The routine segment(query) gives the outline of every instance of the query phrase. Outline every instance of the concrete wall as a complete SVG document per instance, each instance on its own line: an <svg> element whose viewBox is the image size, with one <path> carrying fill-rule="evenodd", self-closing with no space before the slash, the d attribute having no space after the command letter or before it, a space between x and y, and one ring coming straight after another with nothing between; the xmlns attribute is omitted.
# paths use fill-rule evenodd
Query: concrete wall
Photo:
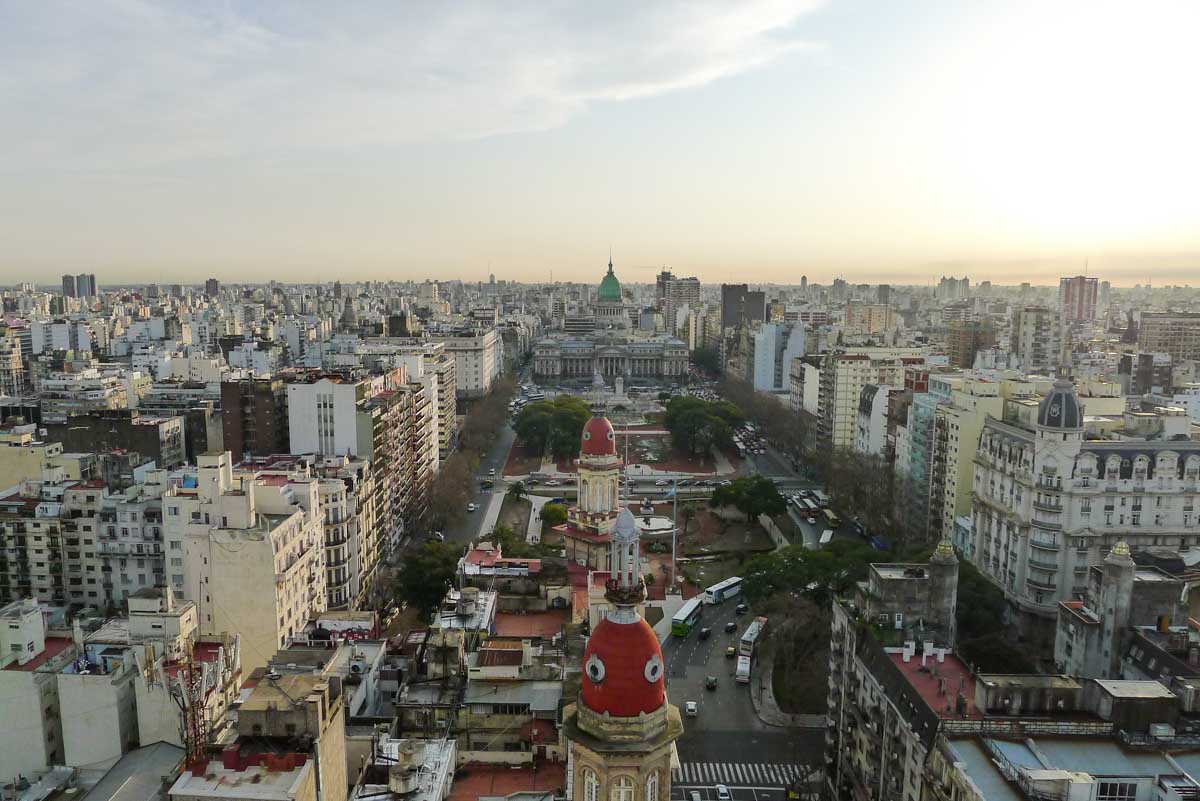
<svg viewBox="0 0 1200 801"><path fill-rule="evenodd" d="M135 706L134 672L128 668L117 674L103 675L58 674L58 681L66 764L74 767L101 770L111 767L138 737L138 719Z"/></svg>

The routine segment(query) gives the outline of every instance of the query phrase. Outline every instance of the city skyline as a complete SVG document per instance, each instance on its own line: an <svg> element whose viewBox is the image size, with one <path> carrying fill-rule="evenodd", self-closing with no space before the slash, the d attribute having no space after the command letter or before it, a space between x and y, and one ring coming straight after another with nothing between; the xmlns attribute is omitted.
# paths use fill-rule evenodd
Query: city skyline
<svg viewBox="0 0 1200 801"><path fill-rule="evenodd" d="M113 283L185 281L198 272L225 280L285 274L306 282L338 275L353 280L441 277L485 281L489 272L523 281L590 281L610 244L627 279L649 264L706 281L817 282L926 283L940 275L969 273L1009 284L1086 270L1119 286L1184 282L1200 261L1200 199L1185 190L1200 177L1200 160L1187 156L1200 129L1200 114L1182 101L1200 58L1185 40L1200 11L1183 3L1133 11L1115 4L924 4L915 8L810 2L613 8L517 6L361 7L336 17L314 6L250 7L99 2L83 9L44 4L0 10L0 62L5 68L0 198L9 229L0 252L0 274L6 283L66 272L100 272Z"/></svg>

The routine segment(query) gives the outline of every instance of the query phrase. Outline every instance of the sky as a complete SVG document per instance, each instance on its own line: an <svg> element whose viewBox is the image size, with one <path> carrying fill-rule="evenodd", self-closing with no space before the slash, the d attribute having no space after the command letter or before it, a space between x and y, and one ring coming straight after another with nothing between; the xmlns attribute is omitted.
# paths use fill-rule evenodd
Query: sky
<svg viewBox="0 0 1200 801"><path fill-rule="evenodd" d="M611 249L619 277L646 282L662 267L709 282L880 281L925 284L950 273L998 283L1043 282L1085 271L1119 285L1183 283L1200 275L1200 46L1200 2L1180 2L760 0L689 2L296 2L90 0L86 3L0 0L0 283L55 280L60 272L96 272L100 283L366 279L599 280Z"/></svg>

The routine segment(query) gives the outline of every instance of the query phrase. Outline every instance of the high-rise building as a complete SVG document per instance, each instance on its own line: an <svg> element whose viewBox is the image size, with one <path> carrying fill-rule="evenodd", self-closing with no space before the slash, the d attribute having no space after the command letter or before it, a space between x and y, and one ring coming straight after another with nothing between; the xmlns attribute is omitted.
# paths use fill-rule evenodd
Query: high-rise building
<svg viewBox="0 0 1200 801"><path fill-rule="evenodd" d="M974 366L976 353L981 350L987 350L996 344L995 329L987 322L963 320L950 323L946 336L946 350L951 367L968 369Z"/></svg>
<svg viewBox="0 0 1200 801"><path fill-rule="evenodd" d="M887 284L879 284L876 291L877 303L881 305L886 305L890 304L891 296L891 287Z"/></svg>
<svg viewBox="0 0 1200 801"><path fill-rule="evenodd" d="M678 278L665 271L658 278L658 290L662 293L659 299L664 315L667 333L675 334L683 321L679 319L680 313L685 307L694 311L700 306L700 281L696 277Z"/></svg>
<svg viewBox="0 0 1200 801"><path fill-rule="evenodd" d="M1200 313L1142 313L1138 330L1138 342L1139 350L1158 353L1167 353L1176 364L1185 360L1200 359Z"/></svg>
<svg viewBox="0 0 1200 801"><path fill-rule="evenodd" d="M61 280L62 284L62 293L64 297L73 298L78 296L76 278L74 275L63 275Z"/></svg>
<svg viewBox="0 0 1200 801"><path fill-rule="evenodd" d="M1059 308L1065 322L1090 322L1095 320L1098 297L1098 279L1094 277L1075 276L1061 278L1059 289Z"/></svg>
<svg viewBox="0 0 1200 801"><path fill-rule="evenodd" d="M1016 359L1018 367L1025 372L1052 376L1063 363L1063 339L1062 320L1056 311L1043 306L1026 306L1014 312L1011 329L1010 352Z"/></svg>
<svg viewBox="0 0 1200 801"><path fill-rule="evenodd" d="M732 328L749 325L756 321L764 321L766 317L766 300L765 293L761 291L751 291L746 284L722 284L721 291L722 326L726 328Z"/></svg>
<svg viewBox="0 0 1200 801"><path fill-rule="evenodd" d="M80 274L75 277L75 282L76 296L82 298L90 298L98 295L98 288L96 282L96 278L94 274Z"/></svg>
<svg viewBox="0 0 1200 801"><path fill-rule="evenodd" d="M766 323L757 327L749 339L750 352L746 361L747 377L757 391L775 393L787 391L790 385L790 370L793 359L803 355L806 351L806 334L804 326L798 323Z"/></svg>
<svg viewBox="0 0 1200 801"><path fill-rule="evenodd" d="M892 329L895 325L892 306L883 304L849 303L846 308L846 328L848 332L853 333L871 335L881 335Z"/></svg>
<svg viewBox="0 0 1200 801"><path fill-rule="evenodd" d="M288 452L289 432L287 409L287 389L280 378L247 378L235 381L221 382L221 404L223 449L230 452L239 460L252 456L265 456Z"/></svg>
<svg viewBox="0 0 1200 801"><path fill-rule="evenodd" d="M220 288L220 283L218 279L214 278L208 278L205 283L205 294L209 297L215 297L219 294Z"/></svg>

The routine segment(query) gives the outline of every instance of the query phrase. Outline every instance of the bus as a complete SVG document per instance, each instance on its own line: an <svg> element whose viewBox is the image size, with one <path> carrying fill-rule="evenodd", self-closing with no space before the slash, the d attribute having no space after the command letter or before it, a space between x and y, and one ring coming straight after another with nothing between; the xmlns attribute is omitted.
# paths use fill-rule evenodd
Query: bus
<svg viewBox="0 0 1200 801"><path fill-rule="evenodd" d="M755 645L765 629L767 622L767 618L763 616L759 616L753 620L742 635L739 646L739 654L748 657L753 656Z"/></svg>
<svg viewBox="0 0 1200 801"><path fill-rule="evenodd" d="M740 594L742 583L742 578L734 576L726 579L706 589L704 596L704 604L718 604L722 602L726 599Z"/></svg>
<svg viewBox="0 0 1200 801"><path fill-rule="evenodd" d="M817 505L823 508L829 506L829 498L827 494L820 490L812 490L811 495L817 504Z"/></svg>
<svg viewBox="0 0 1200 801"><path fill-rule="evenodd" d="M825 529L822 534L819 541L819 546L824 546L828 544L832 541L833 535L833 531L830 529Z"/></svg>
<svg viewBox="0 0 1200 801"><path fill-rule="evenodd" d="M812 499L800 499L803 510L811 514L816 514L819 510L818 506Z"/></svg>
<svg viewBox="0 0 1200 801"><path fill-rule="evenodd" d="M528 395L525 399L526 402L533 402L542 401L546 399L545 393L540 392Z"/></svg>
<svg viewBox="0 0 1200 801"><path fill-rule="evenodd" d="M835 529L841 526L840 518L830 509L825 509L823 513L830 528Z"/></svg>
<svg viewBox="0 0 1200 801"><path fill-rule="evenodd" d="M749 656L740 655L737 659L737 663L735 677L735 681L739 683L749 683L750 679L751 660Z"/></svg>
<svg viewBox="0 0 1200 801"><path fill-rule="evenodd" d="M687 601L673 617L671 631L674 636L685 637L699 621L702 608L702 599L698 596Z"/></svg>

